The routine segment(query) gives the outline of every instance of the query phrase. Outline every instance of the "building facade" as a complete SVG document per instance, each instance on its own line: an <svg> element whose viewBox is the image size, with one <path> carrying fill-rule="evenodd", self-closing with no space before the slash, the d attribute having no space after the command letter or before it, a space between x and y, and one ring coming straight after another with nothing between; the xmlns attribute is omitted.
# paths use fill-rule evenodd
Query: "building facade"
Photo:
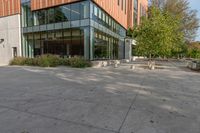
<svg viewBox="0 0 200 133"><path fill-rule="evenodd" d="M0 42L0 56L0 62L8 63L9 60L15 56L23 56L32 58L44 54L56 54L64 57L68 57L77 55L82 56L89 60L116 59L121 59L125 58L125 44L126 32L128 28L140 23L140 17L146 15L147 5L148 4L147 0L75 0L0 0L0 36L4 41ZM1 61L5 59L6 61Z"/></svg>

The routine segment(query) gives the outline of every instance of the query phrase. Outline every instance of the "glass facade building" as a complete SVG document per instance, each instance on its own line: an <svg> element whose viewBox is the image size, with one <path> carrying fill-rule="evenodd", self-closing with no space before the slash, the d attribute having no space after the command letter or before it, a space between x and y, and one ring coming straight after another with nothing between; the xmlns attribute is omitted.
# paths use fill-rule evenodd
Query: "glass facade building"
<svg viewBox="0 0 200 133"><path fill-rule="evenodd" d="M31 4L29 0L24 0L21 4L21 15L22 37L22 54L24 57L28 57L32 58L44 54L54 54L59 55L64 57L79 56L83 56L89 60L116 59L124 59L124 46L126 34L126 29L121 25L111 16L107 13L100 7L91 0L87 0L76 2L66 4L32 11L30 3Z"/></svg>

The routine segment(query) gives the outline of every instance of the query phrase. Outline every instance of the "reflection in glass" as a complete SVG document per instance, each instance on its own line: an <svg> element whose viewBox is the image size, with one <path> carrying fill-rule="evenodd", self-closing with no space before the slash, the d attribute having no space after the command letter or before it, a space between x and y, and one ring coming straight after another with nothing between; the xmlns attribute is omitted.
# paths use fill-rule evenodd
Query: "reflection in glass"
<svg viewBox="0 0 200 133"><path fill-rule="evenodd" d="M90 6L89 8L89 2L87 1L83 2L81 2L80 5L80 7L81 19L84 19L89 18L89 14L90 8L89 10Z"/></svg>
<svg viewBox="0 0 200 133"><path fill-rule="evenodd" d="M67 56L84 56L84 30L78 28L76 29L67 29L55 31L41 32L30 34L25 34L24 37L26 43L23 43L26 45L23 47L27 48L22 52L27 53L25 56L29 57L33 57L44 54L52 54L62 56L62 57Z"/></svg>
<svg viewBox="0 0 200 133"><path fill-rule="evenodd" d="M118 59L118 50L119 46L118 45L118 41L117 39L110 36L100 31L96 30L95 29L94 36L94 59L98 59L96 60L102 59L100 60L105 59Z"/></svg>
<svg viewBox="0 0 200 133"><path fill-rule="evenodd" d="M49 25L50 23L54 23L55 21L55 19L54 14L55 16L54 12L54 8L51 8L47 10L48 14L48 19L47 17L48 21Z"/></svg>
<svg viewBox="0 0 200 133"><path fill-rule="evenodd" d="M80 18L80 4L78 3L73 3L75 4L71 4L71 18L72 22L74 20L79 20Z"/></svg>
<svg viewBox="0 0 200 133"><path fill-rule="evenodd" d="M62 12L62 8L60 7L56 7L54 11L55 13L55 23L56 23L64 21L65 17L64 13Z"/></svg>
<svg viewBox="0 0 200 133"><path fill-rule="evenodd" d="M69 21L71 19L70 16L70 12L71 8L70 10L70 5L65 5L60 7L62 11L63 15L63 21Z"/></svg>

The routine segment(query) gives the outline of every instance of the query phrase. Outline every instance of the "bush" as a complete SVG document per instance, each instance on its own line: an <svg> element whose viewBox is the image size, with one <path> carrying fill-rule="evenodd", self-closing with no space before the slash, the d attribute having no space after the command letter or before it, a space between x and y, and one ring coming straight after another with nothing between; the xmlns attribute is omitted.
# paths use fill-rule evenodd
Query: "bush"
<svg viewBox="0 0 200 133"><path fill-rule="evenodd" d="M18 57L14 58L14 59L10 61L10 65L24 65L25 63L26 58L22 57Z"/></svg>
<svg viewBox="0 0 200 133"><path fill-rule="evenodd" d="M68 58L67 59L61 58L55 55L51 55L50 54L46 55L39 56L36 58L31 58L17 57L13 59L10 63L10 65L17 65L24 66L22 65L33 66L48 67L65 66L69 66L77 68L81 68L90 67L92 66L90 62L86 60L82 57L78 57Z"/></svg>
<svg viewBox="0 0 200 133"><path fill-rule="evenodd" d="M58 56L47 54L49 55L45 55L39 56L40 57L36 58L38 63L38 66L45 67L55 67L61 65L62 65L60 61L60 58Z"/></svg>
<svg viewBox="0 0 200 133"><path fill-rule="evenodd" d="M66 59L62 59L62 65L65 66L70 66L70 59L68 58Z"/></svg>
<svg viewBox="0 0 200 133"><path fill-rule="evenodd" d="M71 67L80 68L91 67L91 63L83 58L84 57L74 57L69 59L69 64Z"/></svg>
<svg viewBox="0 0 200 133"><path fill-rule="evenodd" d="M36 58L25 58L24 65L31 66L38 66L38 62Z"/></svg>

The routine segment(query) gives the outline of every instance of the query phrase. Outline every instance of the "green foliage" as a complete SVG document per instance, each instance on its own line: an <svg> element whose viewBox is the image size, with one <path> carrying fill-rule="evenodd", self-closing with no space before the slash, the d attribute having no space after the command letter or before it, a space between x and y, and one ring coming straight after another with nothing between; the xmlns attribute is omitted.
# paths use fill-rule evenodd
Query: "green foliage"
<svg viewBox="0 0 200 133"><path fill-rule="evenodd" d="M85 60L84 58L80 57L75 57L68 59L70 61L68 61L71 67L80 68L91 67L91 63L90 62Z"/></svg>
<svg viewBox="0 0 200 133"><path fill-rule="evenodd" d="M25 62L26 58L22 57L18 57L14 58L14 59L10 61L10 65L25 65Z"/></svg>
<svg viewBox="0 0 200 133"><path fill-rule="evenodd" d="M82 57L78 57L68 58L67 59L61 58L57 56L48 54L49 55L43 55L36 58L31 58L17 57L13 59L10 63L10 65L18 65L22 66L24 65L29 66L33 66L48 67L65 66L69 66L77 68L80 68L91 67L91 63L83 58Z"/></svg>
<svg viewBox="0 0 200 133"><path fill-rule="evenodd" d="M149 18L143 18L141 25L140 25L136 27L132 30L132 36L136 41L137 42L136 51L137 54L142 56L155 57L161 56L164 57L168 57L172 55L172 50L176 49L179 46L183 44L183 33L178 31L179 26L179 22L177 18L176 18L172 15L170 13L161 11L159 8L155 7L151 7L149 10ZM130 29L129 32L131 31Z"/></svg>
<svg viewBox="0 0 200 133"><path fill-rule="evenodd" d="M200 43L196 42L192 42L194 43L191 43L188 45L187 54L188 57L193 58L200 59Z"/></svg>
<svg viewBox="0 0 200 133"><path fill-rule="evenodd" d="M194 40L194 39L197 34L198 29L200 25L199 24L199 20L197 15L197 11L192 9L191 9L189 1L191 0L151 0L152 5L157 7L166 12L168 12L174 16L175 17L179 19L179 23L180 23L179 27L179 31L181 31L183 33L185 41L189 41Z"/></svg>
<svg viewBox="0 0 200 133"><path fill-rule="evenodd" d="M38 66L45 67L55 67L59 65L61 65L60 58L58 56L47 54L49 55L44 55L40 56L37 58L36 59L38 63Z"/></svg>

